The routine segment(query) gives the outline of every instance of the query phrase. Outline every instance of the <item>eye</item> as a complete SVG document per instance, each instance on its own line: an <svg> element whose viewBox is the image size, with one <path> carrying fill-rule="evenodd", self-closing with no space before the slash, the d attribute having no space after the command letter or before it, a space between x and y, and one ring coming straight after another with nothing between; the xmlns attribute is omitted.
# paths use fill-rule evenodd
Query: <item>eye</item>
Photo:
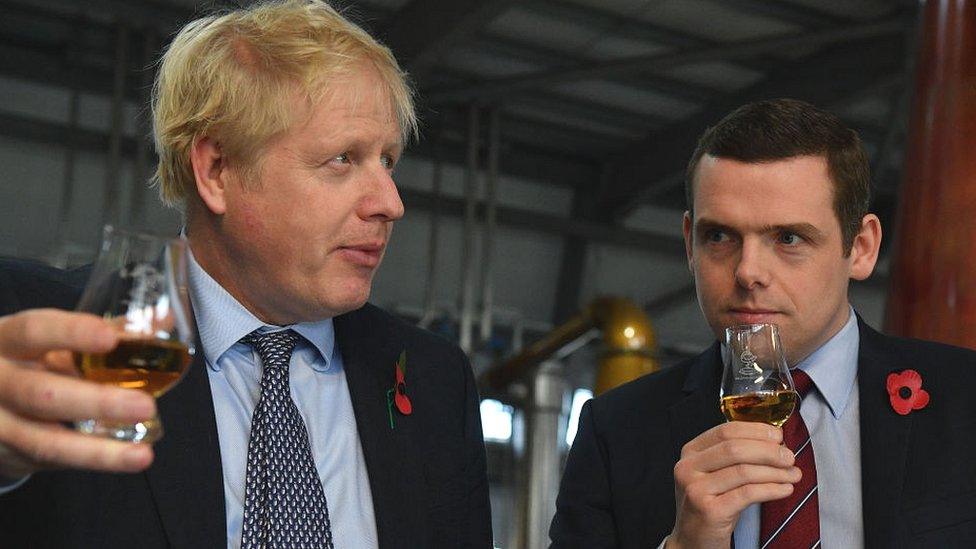
<svg viewBox="0 0 976 549"><path fill-rule="evenodd" d="M392 155L385 154L381 156L381 163L385 169L389 170L393 170L398 160Z"/></svg>
<svg viewBox="0 0 976 549"><path fill-rule="evenodd" d="M721 230L715 229L710 229L704 233L704 241L711 243L720 243L728 241L730 239L727 233Z"/></svg>
<svg viewBox="0 0 976 549"><path fill-rule="evenodd" d="M803 242L803 238L796 233L788 232L782 232L778 237L778 242L785 245L790 246L795 246L800 244Z"/></svg>
<svg viewBox="0 0 976 549"><path fill-rule="evenodd" d="M352 162L351 161L348 153L342 153L330 159L329 162L336 162L344 164L348 164Z"/></svg>

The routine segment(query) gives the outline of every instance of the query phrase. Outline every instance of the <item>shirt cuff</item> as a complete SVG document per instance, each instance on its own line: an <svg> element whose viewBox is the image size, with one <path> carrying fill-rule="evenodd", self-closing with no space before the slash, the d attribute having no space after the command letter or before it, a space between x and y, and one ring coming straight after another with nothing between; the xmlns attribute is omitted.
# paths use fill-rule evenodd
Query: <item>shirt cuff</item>
<svg viewBox="0 0 976 549"><path fill-rule="evenodd" d="M11 479L6 477L0 476L0 497L14 491L24 484L31 476L29 474L23 477L15 479Z"/></svg>

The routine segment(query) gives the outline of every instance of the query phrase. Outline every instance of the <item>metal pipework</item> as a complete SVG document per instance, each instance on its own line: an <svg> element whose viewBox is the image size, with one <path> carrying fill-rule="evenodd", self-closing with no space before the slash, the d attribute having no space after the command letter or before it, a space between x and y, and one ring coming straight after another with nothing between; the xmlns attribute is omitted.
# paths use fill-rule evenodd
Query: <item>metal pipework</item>
<svg viewBox="0 0 976 549"><path fill-rule="evenodd" d="M493 265L494 245L497 223L497 209L496 190L498 179L500 136L500 120L499 111L496 106L489 113L488 165L487 176L485 182L485 190L486 198L484 231L482 235L482 292L480 326L480 341L485 345L491 338L493 323Z"/></svg>
<svg viewBox="0 0 976 549"><path fill-rule="evenodd" d="M133 163L134 183L130 200L129 215L130 223L135 225L144 224L145 202L145 195L149 188L150 158L152 145L147 139L151 134L152 128L151 113L142 109L138 118L138 134L135 141L136 145L135 158ZM148 105L150 101L150 92L153 83L156 42L155 32L150 28L145 28L144 33L142 56L143 69L141 75L141 86L140 101L142 105Z"/></svg>
<svg viewBox="0 0 976 549"><path fill-rule="evenodd" d="M113 71L113 87L111 109L111 122L105 181L105 190L103 212L103 222L113 223L126 222L125 215L129 212L124 212L119 202L121 175L124 114L127 65L128 67L129 31L127 24L123 22L119 22L116 27L115 65Z"/></svg>
<svg viewBox="0 0 976 549"><path fill-rule="evenodd" d="M522 478L518 503L519 531L515 547L526 549L545 549L548 545L548 526L556 510L556 499L561 471L560 462L560 452L561 418L564 411L564 402L568 389L566 381L562 377L560 364L554 361L545 361L536 369L529 394L523 410L525 417L525 454L520 461Z"/></svg>
<svg viewBox="0 0 976 549"><path fill-rule="evenodd" d="M658 366L653 354L655 339L652 326L644 311L627 299L616 297L602 297L592 301L584 309L524 351L487 371L479 379L483 391L489 394L502 393L510 384L524 376L535 366L569 346L595 328L603 334L604 347L600 355L595 387L597 394L645 374L657 370Z"/></svg>
<svg viewBox="0 0 976 549"><path fill-rule="evenodd" d="M460 325L459 344L463 351L469 356L473 349L472 333L475 311L475 274L473 259L476 236L476 216L480 126L479 125L480 110L478 105L472 103L468 112L468 136L467 167L465 179L465 212L463 230L461 265Z"/></svg>
<svg viewBox="0 0 976 549"><path fill-rule="evenodd" d="M436 299L438 250L441 212L441 187L443 163L439 141L435 145L435 156L433 168L432 187L433 204L430 213L430 228L428 242L428 262L425 282L424 305L424 311L417 326L427 329L436 315L435 297Z"/></svg>

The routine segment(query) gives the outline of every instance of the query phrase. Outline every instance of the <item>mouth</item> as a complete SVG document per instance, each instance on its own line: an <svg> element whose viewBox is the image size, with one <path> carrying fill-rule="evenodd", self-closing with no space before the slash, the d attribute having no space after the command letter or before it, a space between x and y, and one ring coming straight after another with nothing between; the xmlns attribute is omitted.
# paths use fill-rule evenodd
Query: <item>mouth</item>
<svg viewBox="0 0 976 549"><path fill-rule="evenodd" d="M370 269L375 268L379 265L382 258L385 245L385 241L372 241L341 246L336 250L345 260L356 266Z"/></svg>
<svg viewBox="0 0 976 549"><path fill-rule="evenodd" d="M779 314L777 310L743 307L735 307L728 310L729 314L736 324L752 324L767 323L771 322L774 317Z"/></svg>

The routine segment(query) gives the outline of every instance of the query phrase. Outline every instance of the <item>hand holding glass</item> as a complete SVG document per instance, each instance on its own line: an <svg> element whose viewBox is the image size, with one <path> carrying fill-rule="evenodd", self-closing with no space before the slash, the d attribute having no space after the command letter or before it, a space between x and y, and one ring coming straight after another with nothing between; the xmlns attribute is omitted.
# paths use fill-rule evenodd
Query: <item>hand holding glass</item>
<svg viewBox="0 0 976 549"><path fill-rule="evenodd" d="M75 361L82 376L89 380L125 388L140 389L158 398L179 381L189 366L194 349L195 325L191 318L188 296L187 247L184 239L165 238L106 227L100 253L76 310L95 314L111 322L120 333L119 346L107 353L77 353ZM156 417L139 423L126 424L90 419L77 422L76 427L81 432L135 442L152 442L159 439L163 433L161 421Z"/></svg>
<svg viewBox="0 0 976 549"><path fill-rule="evenodd" d="M730 327L725 330L727 352L720 392L720 407L727 420L761 422L780 427L785 423L793 412L798 399L781 344L777 326L772 324L757 324Z"/></svg>

